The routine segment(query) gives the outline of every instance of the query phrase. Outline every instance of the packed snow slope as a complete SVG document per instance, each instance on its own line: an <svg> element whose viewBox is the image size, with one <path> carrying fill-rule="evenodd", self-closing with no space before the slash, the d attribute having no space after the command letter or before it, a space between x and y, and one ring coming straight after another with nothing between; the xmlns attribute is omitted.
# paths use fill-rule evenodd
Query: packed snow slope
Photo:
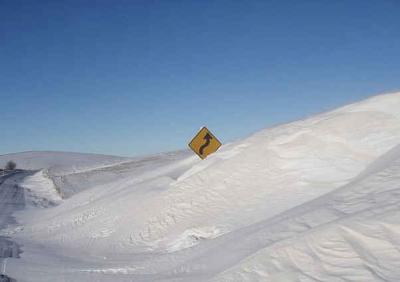
<svg viewBox="0 0 400 282"><path fill-rule="evenodd" d="M25 179L22 185L30 189L33 199L36 192L40 199L51 198L55 205L32 204L28 209L17 213L18 226L11 226L2 232L20 242L24 252L19 259L9 259L5 272L19 281L153 281L157 280L184 281L400 281L400 114L400 92L375 97L306 119L264 130L244 139L224 146L215 154L201 161L187 151L156 155L145 158L119 160L114 163L94 162L82 169L83 155L60 169L46 168ZM32 159L32 167L39 167ZM59 167L55 162L49 167Z"/></svg>

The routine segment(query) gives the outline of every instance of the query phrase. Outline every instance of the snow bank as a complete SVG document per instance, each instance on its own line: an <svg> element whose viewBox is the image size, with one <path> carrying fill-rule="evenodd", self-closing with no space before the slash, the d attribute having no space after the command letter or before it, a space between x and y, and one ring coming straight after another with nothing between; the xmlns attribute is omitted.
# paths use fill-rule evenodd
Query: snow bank
<svg viewBox="0 0 400 282"><path fill-rule="evenodd" d="M288 212L285 217L280 217L276 219L274 224L269 224L268 231L266 224L256 231L259 239L262 235L263 241L255 239L253 245L257 240L260 244L253 254L216 276L214 281L398 281L400 277L400 188L399 184L400 176L400 146L377 161L366 170L369 173L364 173L353 182L331 193ZM256 238L255 233L249 233L247 237Z"/></svg>
<svg viewBox="0 0 400 282"><path fill-rule="evenodd" d="M25 225L15 236L24 247L22 259L8 262L8 273L22 281L32 273L43 273L37 280L108 281L112 280L143 281L165 280L200 281L400 281L399 267L400 225L399 213L400 193L400 150L397 146L400 142L400 92L376 97L302 120L264 130L245 139L223 146L217 153L202 161L184 151L133 160L123 160L119 163L90 162L90 167L73 170L70 162L60 170L47 170L55 184L72 196L55 207L19 212L16 218ZM36 186L41 187L41 175Z"/></svg>
<svg viewBox="0 0 400 282"><path fill-rule="evenodd" d="M400 143L400 94L392 94L377 97L327 113L260 132L248 138L225 147L202 163L195 165L175 182L161 196L162 202L157 198L157 209L151 210L145 223L131 222L132 234L139 243L146 241L159 242L161 248L180 237L188 230L199 227L206 228L214 228L228 232L244 226L279 214L290 208L297 206L335 189L349 182L377 158Z"/></svg>
<svg viewBox="0 0 400 282"><path fill-rule="evenodd" d="M45 171L41 170L31 176L26 177L20 184L25 190L25 199L27 203L37 207L47 207L56 205L61 203L61 196L57 188L54 184L52 180L45 174Z"/></svg>

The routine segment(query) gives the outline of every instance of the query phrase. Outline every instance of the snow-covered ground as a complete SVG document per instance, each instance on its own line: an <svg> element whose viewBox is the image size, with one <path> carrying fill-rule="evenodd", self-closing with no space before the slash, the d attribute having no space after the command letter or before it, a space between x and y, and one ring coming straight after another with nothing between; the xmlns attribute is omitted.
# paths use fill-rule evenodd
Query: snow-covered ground
<svg viewBox="0 0 400 282"><path fill-rule="evenodd" d="M26 208L15 213L18 224L10 226L0 232L15 239L24 251L19 259L10 258L2 268L6 274L20 281L321 281L400 281L400 92L375 97L306 119L264 130L249 137L224 146L215 154L202 161L188 151L166 153L140 158L126 158L70 153L34 152L0 156L0 164L12 159L22 168L38 170L35 174L25 178L20 185L25 188Z"/></svg>

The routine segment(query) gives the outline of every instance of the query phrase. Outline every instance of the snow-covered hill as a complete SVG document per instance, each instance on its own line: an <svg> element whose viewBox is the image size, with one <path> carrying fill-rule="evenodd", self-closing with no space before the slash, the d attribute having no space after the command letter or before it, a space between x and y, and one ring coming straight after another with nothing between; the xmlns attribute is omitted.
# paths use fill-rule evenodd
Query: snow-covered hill
<svg viewBox="0 0 400 282"><path fill-rule="evenodd" d="M24 251L20 259L11 259L7 262L6 273L20 281L102 281L153 281L157 280L190 281L400 281L400 184L400 92L375 97L306 119L264 130L242 140L223 146L217 153L202 161L187 151L177 152L133 159L86 155L57 156L46 153L32 153L14 154L13 159L22 166L33 169L44 168L20 184L29 189L31 202L37 204L17 213L18 226L11 226L2 232L18 240ZM59 205L39 205L47 200ZM10 156L0 156L0 161L6 162Z"/></svg>
<svg viewBox="0 0 400 282"><path fill-rule="evenodd" d="M31 152L26 152L2 155L0 155L0 167L4 167L7 162L11 160L17 163L18 168L31 170L44 169L52 169L56 172L63 169L65 173L70 172L97 167L110 165L129 160L128 158L94 154L71 153L67 152L53 152L51 151L47 152L33 151Z"/></svg>

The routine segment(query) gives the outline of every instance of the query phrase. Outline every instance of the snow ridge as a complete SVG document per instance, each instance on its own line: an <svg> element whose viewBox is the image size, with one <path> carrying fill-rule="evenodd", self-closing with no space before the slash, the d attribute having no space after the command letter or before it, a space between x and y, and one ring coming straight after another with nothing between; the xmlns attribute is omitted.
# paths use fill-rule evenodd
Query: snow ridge
<svg viewBox="0 0 400 282"><path fill-rule="evenodd" d="M202 161L187 151L175 152L134 159L80 155L28 153L13 156L31 168L47 168L48 175L64 193L64 200L59 199L57 206L19 211L16 218L24 225L14 236L25 247L21 259L7 262L7 272L19 280L53 281L57 280L90 281L151 281L160 280L183 281L400 281L400 185L400 92L375 97L302 120L266 129L246 138L224 146L215 154ZM51 199L51 186L41 171L26 180L25 186L44 198ZM32 273L43 273L32 278ZM9 156L0 156L5 161Z"/></svg>

